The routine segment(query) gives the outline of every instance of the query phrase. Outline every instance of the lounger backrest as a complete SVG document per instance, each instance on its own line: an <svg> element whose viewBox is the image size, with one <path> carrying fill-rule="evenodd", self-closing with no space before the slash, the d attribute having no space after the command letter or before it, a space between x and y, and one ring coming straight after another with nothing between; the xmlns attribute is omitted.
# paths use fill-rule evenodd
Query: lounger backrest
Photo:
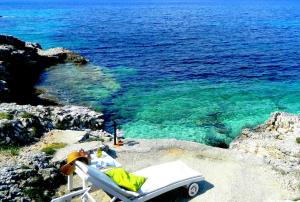
<svg viewBox="0 0 300 202"><path fill-rule="evenodd" d="M136 197L140 194L128 191L127 191L123 189L117 185L106 175L100 171L93 167L87 165L79 161L76 161L75 163L78 168L90 177L90 178L95 179L101 184L108 188L113 190L126 197L133 198L131 197ZM109 192L111 191L109 190L103 190ZM94 186L95 186L97 187L98 186L94 184ZM88 178L87 180L89 180Z"/></svg>

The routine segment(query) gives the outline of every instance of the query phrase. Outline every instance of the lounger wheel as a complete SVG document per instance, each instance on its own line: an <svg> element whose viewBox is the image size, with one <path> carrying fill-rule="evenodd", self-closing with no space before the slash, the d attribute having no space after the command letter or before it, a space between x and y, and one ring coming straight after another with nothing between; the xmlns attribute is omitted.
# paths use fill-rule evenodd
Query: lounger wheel
<svg viewBox="0 0 300 202"><path fill-rule="evenodd" d="M188 194L191 198L192 197L196 196L199 190L199 185L197 183L193 183L189 185L188 190Z"/></svg>

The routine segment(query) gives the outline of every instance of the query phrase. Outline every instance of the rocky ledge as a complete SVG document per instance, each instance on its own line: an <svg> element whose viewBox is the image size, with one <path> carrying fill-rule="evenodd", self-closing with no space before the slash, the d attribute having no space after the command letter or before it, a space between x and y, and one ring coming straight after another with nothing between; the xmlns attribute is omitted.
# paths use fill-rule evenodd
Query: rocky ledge
<svg viewBox="0 0 300 202"><path fill-rule="evenodd" d="M295 190L300 191L300 115L294 115L282 112L274 112L265 123L253 129L244 129L239 137L234 140L230 145L230 149L245 153L249 153L262 158L265 162L273 167L277 171L284 175L286 180L285 184L290 188Z"/></svg>
<svg viewBox="0 0 300 202"><path fill-rule="evenodd" d="M12 103L1 103L0 107L0 201L6 202L23 201L50 201L56 190L62 183L65 183L65 177L59 173L59 168L64 159L66 154L75 149L79 150L80 148L89 149L95 149L103 146L102 142L111 139L111 135L101 130L103 121L102 114L91 110L85 107L73 106L64 106L60 107L54 106L43 106L19 105ZM16 148L12 145L23 145L18 148L17 154L8 153L1 149L4 144L9 147ZM60 145L61 151L57 152L61 160L53 161L53 145ZM53 129L61 129L59 130L51 130Z"/></svg>
<svg viewBox="0 0 300 202"><path fill-rule="evenodd" d="M25 42L12 36L0 35L0 102L16 102L25 104L30 103L39 103L38 98L34 94L34 86L38 80L42 71L46 68L59 63L72 62L77 65L86 64L87 60L83 57L71 51L61 48L54 48L46 50L43 50L40 44L29 42Z"/></svg>
<svg viewBox="0 0 300 202"><path fill-rule="evenodd" d="M216 148L195 143L173 140L126 140L124 146L119 148L112 147L118 154L119 159L125 167L132 166L137 169L136 164L141 168L157 163L157 156L162 156L161 162L173 160L180 158L196 167L205 174L206 179L216 185L214 193L222 198L229 192L218 188L220 187L229 187L229 190L238 187L234 193L239 191L243 194L238 194L240 199L253 187L247 196L253 199L253 193L258 192L256 197L260 199L264 197L278 199L282 193L286 198L299 199L300 172L299 165L300 145L297 141L300 133L300 115L293 115L276 111L264 124L252 129L244 129L241 135L232 142L229 149ZM59 165L66 154L73 150L83 148L87 150L93 150L100 147L103 141L110 145L111 135L99 130L95 127L95 131L86 130L82 131L53 130L45 134L37 143L22 148L20 154L10 163L9 157L5 159L0 172L0 201L46 201L53 197L56 188L60 186L64 178L58 172ZM40 106L34 107L27 105L23 106L14 104L0 104L2 116L13 116L13 119L5 119L5 121L16 120L24 121L28 118L36 117L50 125L50 128L70 128L78 130L86 128L91 128L102 124L101 114L82 107L67 106L63 107L46 107ZM45 145L51 143L64 143L64 147L57 150L53 157L41 152ZM244 184L244 177L255 178L253 182ZM227 175L228 182L218 179ZM214 196L208 195L204 196L211 200ZM231 175L236 171L234 182ZM278 184L270 187L265 183ZM20 115L25 112L34 115ZM130 161L140 157L139 161ZM233 197L223 201L232 201ZM274 194L279 190L281 194ZM16 137L12 136L11 141ZM25 130L30 131L30 127Z"/></svg>
<svg viewBox="0 0 300 202"><path fill-rule="evenodd" d="M58 169L59 165L55 166L54 164L49 163L50 157L45 155L45 153L36 153L32 154L26 154L18 156L18 164L14 166L4 167L0 168L0 201L6 202L29 201L51 201L51 195L55 194L55 190L59 185L65 181L64 177L60 174Z"/></svg>
<svg viewBox="0 0 300 202"><path fill-rule="evenodd" d="M29 144L39 139L44 133L53 129L64 129L80 130L85 129L98 130L102 128L103 119L102 118L102 114L91 110L85 107L75 106L64 106L60 107L56 106L43 106L19 105L12 103L2 103L0 106L0 144L21 145Z"/></svg>
<svg viewBox="0 0 300 202"><path fill-rule="evenodd" d="M39 142L20 148L19 154L18 156L0 155L0 201L6 202L17 201L50 201L56 190L59 186L65 183L66 178L59 173L59 166L65 163L64 161L67 153L83 148L87 151L95 150L100 147L107 152L108 146L103 145L103 141L110 141L110 134L100 130L94 131L87 130L83 131L65 130L53 130L43 135ZM49 150L44 149L56 144L62 145L59 149L57 147L55 153L50 153Z"/></svg>

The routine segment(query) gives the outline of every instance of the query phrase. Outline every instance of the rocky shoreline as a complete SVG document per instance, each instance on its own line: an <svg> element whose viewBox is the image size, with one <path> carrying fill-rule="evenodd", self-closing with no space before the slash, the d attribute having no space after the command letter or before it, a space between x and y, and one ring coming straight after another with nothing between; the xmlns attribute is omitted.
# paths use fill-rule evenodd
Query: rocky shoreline
<svg viewBox="0 0 300 202"><path fill-rule="evenodd" d="M43 106L19 105L12 103L2 103L0 106L0 139L0 149L4 145L11 147L22 146L21 150L17 156L9 155L0 152L0 201L49 201L54 194L56 189L61 183L65 182L65 178L59 172L60 162L50 162L53 156L42 151L42 148L36 148L35 145L40 143L41 139L45 133L56 129L65 130L72 129L74 134L77 131L87 131L82 137L88 137L88 135L92 135L99 140L100 134L102 135L102 125L103 123L102 114L91 110L85 107L75 106L65 106L61 107ZM73 141L74 137L70 136L64 144ZM44 148L48 145L44 143ZM60 140L58 143L62 144ZM35 149L30 149L32 147Z"/></svg>
<svg viewBox="0 0 300 202"><path fill-rule="evenodd" d="M103 130L103 113L93 111L86 107L74 106L48 106L38 105L43 103L34 92L34 87L42 71L46 68L60 63L71 62L77 65L83 65L88 61L81 56L63 48L43 50L39 44L25 42L11 36L0 35L0 197L0 201L48 201L54 196L56 190L61 184L65 183L64 178L58 171L66 153L74 149L83 148L87 150L94 150L100 146L111 145L111 135ZM242 161L249 158L261 159L262 168L271 168L279 177L283 189L294 194L293 199L300 197L300 144L297 140L300 136L300 115L293 115L282 112L276 112L263 124L253 129L244 129L240 135L230 145L229 149L216 148L200 144L174 140L141 140L135 144L133 140L127 141L126 145L120 149L114 148L116 152L131 152L133 156L140 154L146 158L146 153L151 151L160 153L164 149L188 152L190 156L201 157L201 161L208 158L213 165L219 165L227 159L233 157ZM4 145L12 148L20 147L20 151L16 154L10 154L1 150ZM43 149L57 143L62 147L53 149L54 153L47 153ZM253 162L246 160L242 166L251 167ZM128 162L125 157L124 165L130 166L132 162Z"/></svg>
<svg viewBox="0 0 300 202"><path fill-rule="evenodd" d="M55 189L64 181L64 177L58 172L59 165L51 163L52 156L40 150L33 151L29 150L22 151L22 149L35 144L39 142L41 137L47 132L57 129L87 130L91 133L102 133L101 130L103 122L102 114L91 110L85 107L75 106L44 106L39 104L54 105L58 104L50 100L41 99L36 92L35 85L38 81L41 74L48 67L61 63L72 63L76 65L83 65L88 62L85 58L69 50L62 48L52 48L44 51L38 43L26 42L12 36L0 35L0 152L1 156L0 161L0 201L49 201L54 193ZM5 150L18 150L18 146L21 148L19 154L11 154Z"/></svg>
<svg viewBox="0 0 300 202"><path fill-rule="evenodd" d="M300 115L294 115L283 112L274 112L265 123L253 129L244 129L239 137L236 138L230 145L230 149L245 153L253 154L263 159L266 164L271 165L273 169L285 176L286 181L285 183L287 187L296 191L300 192L300 142L296 142L300 135Z"/></svg>
<svg viewBox="0 0 300 202"><path fill-rule="evenodd" d="M48 156L43 153L38 153L34 154L25 154L18 156L17 164L13 166L6 166L0 168L0 201L6 202L19 201L51 201L51 196L55 194L55 189L61 184L65 182L64 177L59 173L58 168L59 166L49 163L51 156Z"/></svg>
<svg viewBox="0 0 300 202"><path fill-rule="evenodd" d="M216 148L196 143L188 143L183 141L171 140L148 140L143 144L144 140L127 140L125 146L119 149L112 147L111 135L101 130L102 123L102 119L96 124L94 130L91 130L90 125L92 119L102 115L82 107L65 107L66 111L60 114L63 117L74 117L70 120L78 120L73 123L80 123L81 127L70 125L68 119L64 118L68 123L65 127L74 130L51 130L33 141L30 145L23 148L18 156L14 157L9 157L1 161L0 157L0 179L7 179L0 182L0 200L5 201L40 201L40 197L53 196L56 189L65 183L64 178L58 171L65 158L65 154L75 149L84 148L87 150L94 150L103 144L108 145L117 152L133 152L137 155L139 154L144 155L149 152L153 154L155 148L159 151L166 148L192 152L193 154L210 159L218 164L229 158L238 158L250 167L258 163L264 167L269 168L278 176L278 180L282 189L294 193L290 199L297 199L300 195L300 171L299 167L300 163L300 145L296 140L300 133L300 116L279 112L273 113L265 123L253 129L244 129L240 137L237 137L230 145L229 149ZM30 109L31 113L47 108L54 109L54 111L63 110L59 107L47 107L10 104L2 103L0 107L3 111L10 112L11 108L17 111L22 111L22 109ZM51 142L62 142L68 144L63 148L57 150L54 156L42 152L41 148ZM50 187L43 187L43 192L35 185L45 183L49 184L49 181L53 182ZM38 176L38 183L32 182L36 177L34 176ZM6 162L11 161L14 158L12 165ZM227 158L223 157L226 152ZM53 113L55 118L57 113ZM86 117L81 119L77 117ZM128 166L131 164L128 160ZM18 119L18 115L14 118ZM252 158L257 160L253 161Z"/></svg>
<svg viewBox="0 0 300 202"><path fill-rule="evenodd" d="M82 65L87 63L87 60L83 57L69 50L62 48L54 48L46 50L42 49L41 45L35 43L23 41L12 36L0 35L0 102L15 102L23 104L31 103L32 104L47 103L47 100L41 100L36 96L34 86L37 83L42 71L49 67L60 63L71 62L78 65Z"/></svg>
<svg viewBox="0 0 300 202"><path fill-rule="evenodd" d="M18 105L14 103L2 103L0 106L0 123L0 144L21 145L31 144L39 139L44 133L54 129L59 129L64 130L68 129L77 130L89 129L94 130L101 129L103 121L102 114L91 110L85 107L75 106L64 106L60 107L56 106L44 106Z"/></svg>

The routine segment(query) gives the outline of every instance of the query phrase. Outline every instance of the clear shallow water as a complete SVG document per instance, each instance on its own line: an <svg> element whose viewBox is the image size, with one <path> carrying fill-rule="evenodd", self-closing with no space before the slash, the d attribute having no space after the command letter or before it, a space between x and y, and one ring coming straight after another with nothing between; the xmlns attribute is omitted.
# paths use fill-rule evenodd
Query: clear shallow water
<svg viewBox="0 0 300 202"><path fill-rule="evenodd" d="M44 76L45 81L41 85L49 88L53 94L66 102L88 105L105 112L108 119L117 119L126 136L133 137L155 138L170 137L216 145L224 142L228 144L239 132L244 127L254 126L264 121L271 112L278 110L300 113L300 48L300 4L296 1L220 1L216 0L204 1L144 1L123 2L119 1L88 1L70 4L71 1L63 1L59 4L34 3L17 1L11 2L0 2L0 15L6 17L0 19L0 29L2 33L12 34L29 41L38 41L46 48L56 46L64 46L80 53L90 59L92 64L82 69L67 66L50 69Z"/></svg>

